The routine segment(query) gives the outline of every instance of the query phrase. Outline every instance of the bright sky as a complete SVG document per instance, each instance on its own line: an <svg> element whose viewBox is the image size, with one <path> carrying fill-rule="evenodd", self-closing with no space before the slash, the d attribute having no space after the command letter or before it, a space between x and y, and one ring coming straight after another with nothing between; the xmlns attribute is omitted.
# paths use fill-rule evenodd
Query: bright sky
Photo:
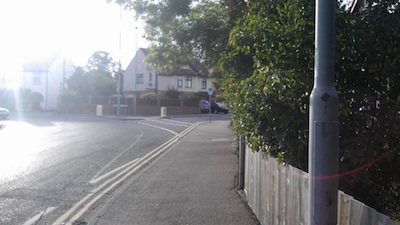
<svg viewBox="0 0 400 225"><path fill-rule="evenodd" d="M136 47L148 47L147 42L142 38L143 34L142 24L134 20L133 16L133 12L122 10L122 20L120 20L120 6L114 3L107 3L106 0L10 0L6 1L0 0L0 67L15 65L17 63L27 58L36 57L38 55L61 50L71 58L76 66L84 66L93 52L100 50L110 52L113 59L118 62L120 58L124 70L134 56ZM120 49L120 30L121 32L121 52Z"/></svg>

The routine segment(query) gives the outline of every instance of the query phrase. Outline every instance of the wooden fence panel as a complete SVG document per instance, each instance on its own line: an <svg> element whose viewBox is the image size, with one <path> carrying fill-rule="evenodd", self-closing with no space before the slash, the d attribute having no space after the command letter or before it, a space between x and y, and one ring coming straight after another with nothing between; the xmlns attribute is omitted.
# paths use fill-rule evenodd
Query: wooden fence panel
<svg viewBox="0 0 400 225"><path fill-rule="evenodd" d="M244 190L247 195L247 198L250 206L257 217L259 218L259 216L257 208L255 208L256 204L255 201L256 201L255 197L256 191L256 185L254 179L254 174L256 173L257 169L253 167L255 167L255 157L251 157L251 150L246 151L246 155L247 153L246 159L248 159L249 160L245 163L249 170L248 173L248 178L246 183L248 184L248 188Z"/></svg>
<svg viewBox="0 0 400 225"><path fill-rule="evenodd" d="M351 196L343 194L344 193L340 192L338 198L338 206L340 210L338 213L340 215L339 218L340 223L337 224L340 225L351 225L350 221L351 215L350 216L351 208L351 200L353 199Z"/></svg>
<svg viewBox="0 0 400 225"><path fill-rule="evenodd" d="M244 190L250 207L262 225L304 225L308 224L308 173L287 165L281 165L277 163L275 158L267 156L265 153L260 152L254 153L248 148L246 148L245 175L245 181ZM361 202L356 200L352 197L340 191L338 193L338 225L400 225L400 223L393 221L388 217L367 206Z"/></svg>

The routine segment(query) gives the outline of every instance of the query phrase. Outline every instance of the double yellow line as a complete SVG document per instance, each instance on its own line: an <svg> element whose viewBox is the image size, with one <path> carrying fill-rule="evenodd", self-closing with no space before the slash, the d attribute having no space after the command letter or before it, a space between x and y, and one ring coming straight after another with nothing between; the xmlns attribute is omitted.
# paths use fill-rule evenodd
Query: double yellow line
<svg viewBox="0 0 400 225"><path fill-rule="evenodd" d="M54 222L53 225L59 225L63 224L68 225L73 225L74 221L78 220L87 212L89 208L93 205L105 195L106 195L117 186L133 174L137 172L146 166L164 152L184 137L199 125L201 123L194 123L189 127L182 132L178 134L146 155L135 163L125 169L112 178L108 180L93 190L65 213Z"/></svg>

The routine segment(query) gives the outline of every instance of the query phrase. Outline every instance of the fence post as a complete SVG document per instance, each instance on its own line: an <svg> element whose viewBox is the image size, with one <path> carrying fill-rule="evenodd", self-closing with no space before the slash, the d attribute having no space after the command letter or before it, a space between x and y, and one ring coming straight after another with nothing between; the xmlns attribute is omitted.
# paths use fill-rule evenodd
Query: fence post
<svg viewBox="0 0 400 225"><path fill-rule="evenodd" d="M238 188L239 190L243 190L244 189L245 177L245 152L246 148L245 137L244 135L240 135L239 138L239 161L238 165L239 169Z"/></svg>

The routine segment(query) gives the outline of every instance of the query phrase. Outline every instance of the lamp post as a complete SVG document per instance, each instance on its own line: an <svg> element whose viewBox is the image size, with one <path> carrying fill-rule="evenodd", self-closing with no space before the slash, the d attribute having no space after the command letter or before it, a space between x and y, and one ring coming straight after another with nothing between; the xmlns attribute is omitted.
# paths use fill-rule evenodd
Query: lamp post
<svg viewBox="0 0 400 225"><path fill-rule="evenodd" d="M310 98L309 143L309 225L337 225L338 180L337 176L338 172L339 136L338 105L338 96L334 84L334 74L335 50L334 46L335 30L335 14L336 0L316 0L315 39L315 62L314 85Z"/></svg>
<svg viewBox="0 0 400 225"><path fill-rule="evenodd" d="M121 84L121 53L122 49L121 45L122 39L122 3L119 3L120 7L120 21L119 38L119 62L118 67L119 65L118 71L118 75L117 73L118 78L117 91L117 98L116 115L118 119L120 116L120 96L121 90L120 92Z"/></svg>
<svg viewBox="0 0 400 225"><path fill-rule="evenodd" d="M138 55L137 44L137 27L135 27L135 53L136 51L135 60L135 65L134 74L135 72L134 81L134 103L133 101L134 107L134 114L136 117L137 109L136 111L137 105L137 59Z"/></svg>

